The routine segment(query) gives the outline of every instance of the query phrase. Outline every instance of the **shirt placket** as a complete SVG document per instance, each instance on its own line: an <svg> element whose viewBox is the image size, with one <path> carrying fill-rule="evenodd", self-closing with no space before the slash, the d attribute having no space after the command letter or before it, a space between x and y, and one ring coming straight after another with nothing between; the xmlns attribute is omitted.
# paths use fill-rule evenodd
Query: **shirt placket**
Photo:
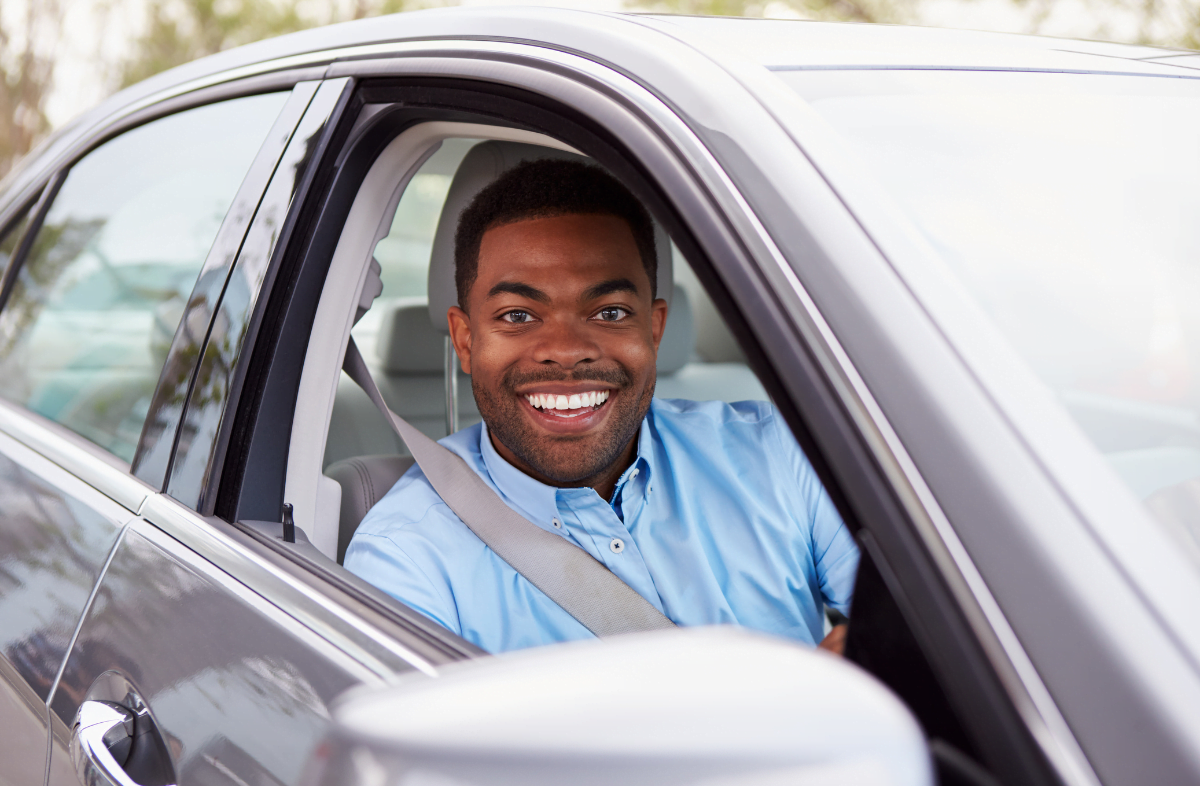
<svg viewBox="0 0 1200 786"><path fill-rule="evenodd" d="M565 531L576 543L632 588L662 611L662 605L657 590L635 539L610 505L590 489L561 489L558 495L558 507Z"/></svg>

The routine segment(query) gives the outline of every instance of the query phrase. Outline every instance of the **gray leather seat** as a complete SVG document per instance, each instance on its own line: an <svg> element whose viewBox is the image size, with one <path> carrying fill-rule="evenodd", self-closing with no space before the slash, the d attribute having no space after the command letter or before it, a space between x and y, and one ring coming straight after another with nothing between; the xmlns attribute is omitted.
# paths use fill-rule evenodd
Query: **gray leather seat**
<svg viewBox="0 0 1200 786"><path fill-rule="evenodd" d="M337 563L342 563L351 538L368 511L385 495L414 462L411 456L387 455L371 455L354 457L336 462L325 469L325 475L338 482L342 489L337 557Z"/></svg>

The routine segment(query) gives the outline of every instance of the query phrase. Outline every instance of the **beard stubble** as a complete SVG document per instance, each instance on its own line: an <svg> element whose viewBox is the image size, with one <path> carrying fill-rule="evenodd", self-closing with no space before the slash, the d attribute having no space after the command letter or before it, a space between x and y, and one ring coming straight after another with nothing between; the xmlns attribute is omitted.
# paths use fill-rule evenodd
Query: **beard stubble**
<svg viewBox="0 0 1200 786"><path fill-rule="evenodd" d="M479 385L472 377L472 390L482 417L492 435L518 458L541 476L563 485L578 485L612 467L638 432L652 401L656 380L654 373L639 396L628 396L633 384L633 375L619 364L611 368L585 368L565 374L547 369L536 372L522 372L512 368L503 375L497 394ZM596 381L615 386L620 395L610 398L611 410L599 432L580 436L551 436L538 432L523 414L516 387L549 382L575 382Z"/></svg>

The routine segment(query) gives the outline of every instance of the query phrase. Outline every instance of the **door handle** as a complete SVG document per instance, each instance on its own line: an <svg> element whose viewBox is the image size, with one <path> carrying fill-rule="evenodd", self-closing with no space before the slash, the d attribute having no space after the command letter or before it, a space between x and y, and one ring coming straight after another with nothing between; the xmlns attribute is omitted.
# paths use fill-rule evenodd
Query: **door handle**
<svg viewBox="0 0 1200 786"><path fill-rule="evenodd" d="M77 713L70 743L70 751L76 770L84 786L142 786L125 772L124 766L132 748L138 717L134 712L116 702L89 700L81 704Z"/></svg>

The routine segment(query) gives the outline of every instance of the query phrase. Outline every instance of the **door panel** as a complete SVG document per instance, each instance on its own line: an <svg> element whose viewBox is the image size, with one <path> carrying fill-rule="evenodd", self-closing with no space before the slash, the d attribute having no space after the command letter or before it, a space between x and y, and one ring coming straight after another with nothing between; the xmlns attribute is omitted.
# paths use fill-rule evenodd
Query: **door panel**
<svg viewBox="0 0 1200 786"><path fill-rule="evenodd" d="M305 757L328 723L328 704L344 689L379 678L279 610L149 524L138 519L124 536L101 583L50 704L54 729L50 784L76 784L68 749L68 734L80 702L90 698L104 698L96 693L106 673L115 672L136 689L154 717L172 757L179 785L219 783L290 784L298 782Z"/></svg>
<svg viewBox="0 0 1200 786"><path fill-rule="evenodd" d="M47 715L45 705L92 590L106 558L130 513L18 443L0 434L0 580L0 730L0 784L41 784L44 776Z"/></svg>

